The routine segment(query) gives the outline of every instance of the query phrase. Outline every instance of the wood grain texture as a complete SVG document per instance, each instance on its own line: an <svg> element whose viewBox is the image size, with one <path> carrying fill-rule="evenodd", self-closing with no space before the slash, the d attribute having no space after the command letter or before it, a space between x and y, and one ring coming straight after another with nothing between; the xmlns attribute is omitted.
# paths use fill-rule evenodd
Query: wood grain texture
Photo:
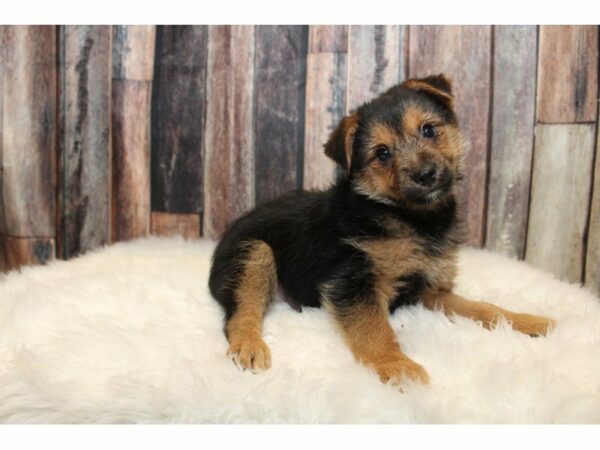
<svg viewBox="0 0 600 450"><path fill-rule="evenodd" d="M113 78L143 81L151 81L153 77L156 26L137 26L113 26Z"/></svg>
<svg viewBox="0 0 600 450"><path fill-rule="evenodd" d="M305 135L304 140L303 185L304 189L320 189L328 187L334 181L335 165L332 160L325 156L323 147L329 135L335 128L343 117L346 110L347 56L347 36L346 27L338 27L310 26L309 39L309 53L307 57L306 95L305 110Z"/></svg>
<svg viewBox="0 0 600 450"><path fill-rule="evenodd" d="M201 213L203 204L202 183L204 120L206 94L205 85L208 26L160 26L157 31L157 41L156 62L152 96L151 159L151 206L153 211L181 213Z"/></svg>
<svg viewBox="0 0 600 450"><path fill-rule="evenodd" d="M49 237L29 238L1 236L0 238L3 242L0 246L4 246L5 258L6 262L5 271L16 270L24 266L37 265L43 264L55 258L55 246L54 239Z"/></svg>
<svg viewBox="0 0 600 450"><path fill-rule="evenodd" d="M540 123L594 122L596 118L598 87L598 26L541 26L540 31L537 116Z"/></svg>
<svg viewBox="0 0 600 450"><path fill-rule="evenodd" d="M151 234L159 236L181 236L187 239L198 239L200 236L200 214L183 214L156 212L152 212L151 217Z"/></svg>
<svg viewBox="0 0 600 450"><path fill-rule="evenodd" d="M6 230L5 209L2 191L3 181L3 159L2 155L3 137L3 113L4 97L3 93L4 89L5 54L5 31L8 26L0 26L0 233ZM3 271L5 266L5 253L2 246L1 239L0 242L0 271Z"/></svg>
<svg viewBox="0 0 600 450"><path fill-rule="evenodd" d="M452 77L456 102L456 110L461 128L471 143L471 147L466 158L466 177L461 203L464 210L468 232L468 242L479 247L483 242L483 233L485 222L485 195L487 164L490 88L491 26L410 26L409 77L421 77L442 72Z"/></svg>
<svg viewBox="0 0 600 450"><path fill-rule="evenodd" d="M276 197L290 190L302 187L302 159L304 143L304 113L306 90L306 59L308 39L308 26L284 26L258 26L256 38L255 79L255 154L256 202L260 203Z"/></svg>
<svg viewBox="0 0 600 450"><path fill-rule="evenodd" d="M600 135L597 131L597 140L596 145L593 189L589 215L588 233L586 261L584 281L585 281L585 286L600 296ZM600 125L599 121L595 127Z"/></svg>
<svg viewBox="0 0 600 450"><path fill-rule="evenodd" d="M149 137L151 87L149 82L132 80L113 80L112 91L112 199L111 232L113 241L127 240L143 236L148 233L150 220L149 161L150 146Z"/></svg>
<svg viewBox="0 0 600 450"><path fill-rule="evenodd" d="M65 259L104 245L110 241L110 166L111 162L110 139L111 46L111 26L63 26L60 35L60 63L61 95L59 167L60 181L58 188L59 228L57 235L58 254Z"/></svg>
<svg viewBox="0 0 600 450"><path fill-rule="evenodd" d="M584 243L584 239L589 201L595 133L595 126L591 124L577 124L557 125L537 125L536 131L530 213L527 237L526 260L533 265L548 271L560 278L573 282L580 282L582 278Z"/></svg>
<svg viewBox="0 0 600 450"><path fill-rule="evenodd" d="M496 26L494 34L493 106L491 122L491 149L488 187L486 247L513 257L522 258L524 254L527 223L533 144L533 131L535 118L536 66L537 60L536 49L537 31L535 26Z"/></svg>
<svg viewBox="0 0 600 450"><path fill-rule="evenodd" d="M4 82L3 105L2 162L3 171L1 191L4 208L4 220L0 233L12 236L55 236L56 144L56 29L52 26L9 26L4 29Z"/></svg>
<svg viewBox="0 0 600 450"><path fill-rule="evenodd" d="M205 236L212 238L218 237L224 230L228 223L255 205L255 191L253 113L253 86L254 70L255 28L251 26L210 26L209 31L207 88L207 102L204 175L205 204L203 222L203 231Z"/></svg>
<svg viewBox="0 0 600 450"><path fill-rule="evenodd" d="M357 26L353 25L349 27L348 62L348 85L347 89L348 111L352 110L386 90L404 79L406 74L405 47L406 27L395 25Z"/></svg>

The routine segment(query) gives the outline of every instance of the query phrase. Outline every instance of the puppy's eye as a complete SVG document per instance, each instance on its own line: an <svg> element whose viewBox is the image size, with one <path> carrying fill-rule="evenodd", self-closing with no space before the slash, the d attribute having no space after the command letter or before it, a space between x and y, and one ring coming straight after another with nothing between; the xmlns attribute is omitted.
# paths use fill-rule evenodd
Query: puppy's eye
<svg viewBox="0 0 600 450"><path fill-rule="evenodd" d="M421 133L423 137L427 138L431 138L435 137L436 133L436 127L431 124L426 123L422 125L421 129Z"/></svg>
<svg viewBox="0 0 600 450"><path fill-rule="evenodd" d="M392 156L390 151L386 146L382 146L377 148L376 153L376 157L379 161L384 163L390 160L391 156Z"/></svg>

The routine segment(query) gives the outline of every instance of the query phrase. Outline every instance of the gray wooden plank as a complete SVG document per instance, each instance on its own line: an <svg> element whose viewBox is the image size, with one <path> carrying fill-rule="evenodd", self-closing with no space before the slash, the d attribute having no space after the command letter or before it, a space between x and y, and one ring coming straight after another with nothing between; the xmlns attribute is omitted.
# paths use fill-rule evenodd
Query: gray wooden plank
<svg viewBox="0 0 600 450"><path fill-rule="evenodd" d="M595 156L595 169L594 167L592 198L589 214L588 237L587 241L585 274L584 278L585 286L600 296L600 134L597 132L597 138ZM600 125L597 121L596 128Z"/></svg>
<svg viewBox="0 0 600 450"><path fill-rule="evenodd" d="M493 106L487 208L487 220L486 247L513 257L522 258L524 254L526 234L533 147L533 134L535 118L536 80L536 68L537 60L536 49L537 31L535 26L496 26L494 34Z"/></svg>
<svg viewBox="0 0 600 450"><path fill-rule="evenodd" d="M595 124L553 124L536 126L532 187L526 250L526 260L533 265L554 274L559 278L574 282L581 282L583 257L585 251L584 240L590 194L595 132Z"/></svg>

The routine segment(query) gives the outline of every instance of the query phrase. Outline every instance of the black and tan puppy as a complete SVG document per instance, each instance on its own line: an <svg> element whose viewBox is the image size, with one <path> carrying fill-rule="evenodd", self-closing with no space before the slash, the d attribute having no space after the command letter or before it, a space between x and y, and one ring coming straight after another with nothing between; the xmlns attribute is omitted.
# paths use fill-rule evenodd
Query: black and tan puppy
<svg viewBox="0 0 600 450"><path fill-rule="evenodd" d="M453 108L453 95L449 79L440 75L421 79L412 79L392 88L343 119L325 145L325 153L339 164L341 170L337 181L329 190L321 192L296 192L262 205L232 223L215 250L209 284L212 294L225 308L225 332L229 342L228 354L242 367L255 371L271 367L270 352L262 337L262 320L269 304L274 300L277 284L295 304L313 307L324 306L333 315L355 357L375 369L383 382L399 383L403 378L429 381L424 368L403 354L388 320L388 314L398 307L420 301L428 308L469 317L489 328L502 316L511 322L514 329L532 335L545 334L553 322L545 318L510 312L488 303L467 300L452 293L461 228L457 214L456 191L463 174L463 140Z"/></svg>

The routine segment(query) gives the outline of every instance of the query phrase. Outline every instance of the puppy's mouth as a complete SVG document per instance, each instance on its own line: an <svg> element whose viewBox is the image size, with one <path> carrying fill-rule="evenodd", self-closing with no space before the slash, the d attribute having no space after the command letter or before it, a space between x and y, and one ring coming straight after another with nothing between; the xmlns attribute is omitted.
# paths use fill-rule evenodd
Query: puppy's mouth
<svg viewBox="0 0 600 450"><path fill-rule="evenodd" d="M452 179L443 179L431 186L426 187L416 184L416 183L404 188L404 192L406 199L415 204L421 205L430 204L434 204L446 199L450 194L452 186Z"/></svg>

